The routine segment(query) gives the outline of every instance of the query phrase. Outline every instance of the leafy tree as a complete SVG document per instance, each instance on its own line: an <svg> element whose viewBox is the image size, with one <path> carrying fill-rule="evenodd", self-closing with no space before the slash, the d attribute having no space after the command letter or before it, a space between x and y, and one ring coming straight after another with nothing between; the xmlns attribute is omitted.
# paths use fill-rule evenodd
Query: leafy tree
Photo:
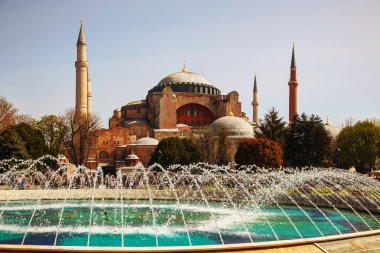
<svg viewBox="0 0 380 253"><path fill-rule="evenodd" d="M157 163L164 167L167 167L174 164L179 164L186 165L199 162L201 157L199 148L192 140L188 139L181 139L177 137L170 137L161 140L158 145L151 157L149 164L151 165Z"/></svg>
<svg viewBox="0 0 380 253"><path fill-rule="evenodd" d="M48 150L48 154L55 156L56 156L61 152L62 146L62 139L61 139L63 131L62 121L57 116L53 115L46 115L41 118L36 124L37 128L41 131L44 137Z"/></svg>
<svg viewBox="0 0 380 253"><path fill-rule="evenodd" d="M46 147L44 138L40 130L34 128L26 123L21 123L12 127L21 139L25 144L25 147L27 152L31 158L35 159L40 157L46 154L47 152L47 147Z"/></svg>
<svg viewBox="0 0 380 253"><path fill-rule="evenodd" d="M72 163L76 165L82 165L86 162L90 149L95 143L96 134L96 130L100 128L100 119L97 115L93 113L90 117L85 117L79 116L75 114L75 110L73 108L66 110L64 114L60 116L60 120L62 125L62 134L61 139L64 146Z"/></svg>
<svg viewBox="0 0 380 253"><path fill-rule="evenodd" d="M284 136L285 128L286 124L282 117L280 118L278 114L278 112L273 106L265 115L263 120L260 120L259 127L261 131L262 132L257 135L260 137L264 137L270 140L272 140L282 145Z"/></svg>
<svg viewBox="0 0 380 253"><path fill-rule="evenodd" d="M13 105L13 104L7 101L4 97L0 97L0 133L6 129L8 127L15 124L17 115L17 110Z"/></svg>
<svg viewBox="0 0 380 253"><path fill-rule="evenodd" d="M16 116L15 123L16 124L25 123L29 125L34 128L36 127L36 122L34 118L30 115L26 114L19 114Z"/></svg>
<svg viewBox="0 0 380 253"><path fill-rule="evenodd" d="M32 126L34 125L34 119L29 115L21 114L17 114L18 109L14 107L12 103L8 102L4 97L0 97L0 133L9 127L16 125L20 123L26 123Z"/></svg>
<svg viewBox="0 0 380 253"><path fill-rule="evenodd" d="M7 129L1 133L0 136L0 160L5 159L15 158L20 159L25 159L29 158L29 156L26 150L24 142L21 139L17 133L14 129Z"/></svg>
<svg viewBox="0 0 380 253"><path fill-rule="evenodd" d="M340 158L344 166L347 167L354 166L357 172L365 173L371 170L375 165L376 159L380 157L380 127L375 122L367 121L359 122L352 126L348 126L342 129L337 138L337 144Z"/></svg>
<svg viewBox="0 0 380 253"><path fill-rule="evenodd" d="M297 167L308 166L321 166L329 155L329 145L331 137L325 129L322 121L318 116L314 115L308 116L304 113L300 116L296 116L294 120L286 130L284 137L284 161L286 166L293 166Z"/></svg>
<svg viewBox="0 0 380 253"><path fill-rule="evenodd" d="M200 161L201 155L199 148L191 139L190 139L185 138L181 139L183 146L184 144L185 150L185 155L182 159L183 164L189 164L196 163Z"/></svg>
<svg viewBox="0 0 380 253"><path fill-rule="evenodd" d="M237 151L235 155L235 162L240 165L256 165L260 167L271 168L278 168L282 166L283 162L282 157L283 157L283 153L281 148L277 142L264 138L259 138L257 139L251 139L240 141Z"/></svg>

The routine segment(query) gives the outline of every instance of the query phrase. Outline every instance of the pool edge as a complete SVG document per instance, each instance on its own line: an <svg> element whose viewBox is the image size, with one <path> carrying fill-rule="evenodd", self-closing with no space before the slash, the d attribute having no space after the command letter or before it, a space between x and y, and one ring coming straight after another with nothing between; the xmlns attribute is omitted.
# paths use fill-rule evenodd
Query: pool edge
<svg viewBox="0 0 380 253"><path fill-rule="evenodd" d="M175 246L153 247L94 247L72 246L57 246L35 245L20 245L0 244L0 252L78 252L152 252L212 252L231 251L263 249L278 248L293 246L312 244L324 242L338 241L340 240L364 237L376 235L380 235L380 229L375 230L337 235L299 239L275 241L267 242L245 243L221 245L193 246Z"/></svg>

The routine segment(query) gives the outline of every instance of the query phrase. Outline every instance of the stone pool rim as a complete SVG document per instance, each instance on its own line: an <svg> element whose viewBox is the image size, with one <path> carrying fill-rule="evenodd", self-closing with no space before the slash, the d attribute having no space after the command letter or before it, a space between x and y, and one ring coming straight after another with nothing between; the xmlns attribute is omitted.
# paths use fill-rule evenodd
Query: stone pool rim
<svg viewBox="0 0 380 253"><path fill-rule="evenodd" d="M308 245L318 243L336 241L371 236L376 235L380 235L380 229L367 231L339 235L335 235L320 237L276 241L266 242L245 243L218 245L186 246L173 246L151 247L98 247L76 246L58 246L36 245L20 245L0 244L0 252L77 252L75 253L82 252L210 252L233 251L246 250L267 249L280 248L292 246Z"/></svg>

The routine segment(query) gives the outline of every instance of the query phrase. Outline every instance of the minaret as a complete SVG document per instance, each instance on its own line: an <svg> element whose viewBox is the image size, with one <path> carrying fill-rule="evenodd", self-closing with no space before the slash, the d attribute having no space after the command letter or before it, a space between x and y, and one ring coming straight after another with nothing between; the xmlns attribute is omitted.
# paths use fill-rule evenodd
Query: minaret
<svg viewBox="0 0 380 253"><path fill-rule="evenodd" d="M252 104L253 108L253 118L252 116L253 121L256 125L257 127L258 123L258 105L259 107L258 98L258 92L256 79L256 75L255 73L254 81L253 96L253 100Z"/></svg>
<svg viewBox="0 0 380 253"><path fill-rule="evenodd" d="M298 82L296 76L296 65L294 47L294 42L293 44L292 57L291 61L290 72L290 79L288 83L289 87L289 123L291 123L296 115L297 115L297 92Z"/></svg>
<svg viewBox="0 0 380 253"><path fill-rule="evenodd" d="M87 68L87 75L88 73L87 82L87 116L89 117L91 116L92 104L91 105L92 99L92 95L91 86L92 84L89 70Z"/></svg>
<svg viewBox="0 0 380 253"><path fill-rule="evenodd" d="M75 112L76 116L87 116L88 91L88 65L86 55L86 48L87 46L83 27L83 23L81 20L81 24L77 44L77 61L75 62L76 72L76 103Z"/></svg>

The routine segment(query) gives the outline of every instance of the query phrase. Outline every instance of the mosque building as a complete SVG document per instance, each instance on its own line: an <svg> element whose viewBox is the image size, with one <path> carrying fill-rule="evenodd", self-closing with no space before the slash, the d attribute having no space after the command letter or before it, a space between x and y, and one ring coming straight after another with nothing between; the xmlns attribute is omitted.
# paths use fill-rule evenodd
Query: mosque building
<svg viewBox="0 0 380 253"><path fill-rule="evenodd" d="M159 141L167 137L173 137L188 138L195 129L208 126L212 129L225 128L230 138L236 140L254 138L254 129L258 124L258 89L255 75L253 91L253 121L249 123L239 100L239 93L233 90L226 94L222 94L218 88L201 75L187 70L185 63L181 71L167 75L148 91L145 99L134 101L115 109L109 120L108 128L98 130L95 147L91 148L86 165L93 168L99 165L104 168L126 170L132 159L141 163L146 166ZM76 79L76 114L91 117L91 81L86 54L87 45L84 32L83 24L81 24L77 44ZM289 83L289 123L297 113L297 86L295 56L293 47L291 65L291 73Z"/></svg>

